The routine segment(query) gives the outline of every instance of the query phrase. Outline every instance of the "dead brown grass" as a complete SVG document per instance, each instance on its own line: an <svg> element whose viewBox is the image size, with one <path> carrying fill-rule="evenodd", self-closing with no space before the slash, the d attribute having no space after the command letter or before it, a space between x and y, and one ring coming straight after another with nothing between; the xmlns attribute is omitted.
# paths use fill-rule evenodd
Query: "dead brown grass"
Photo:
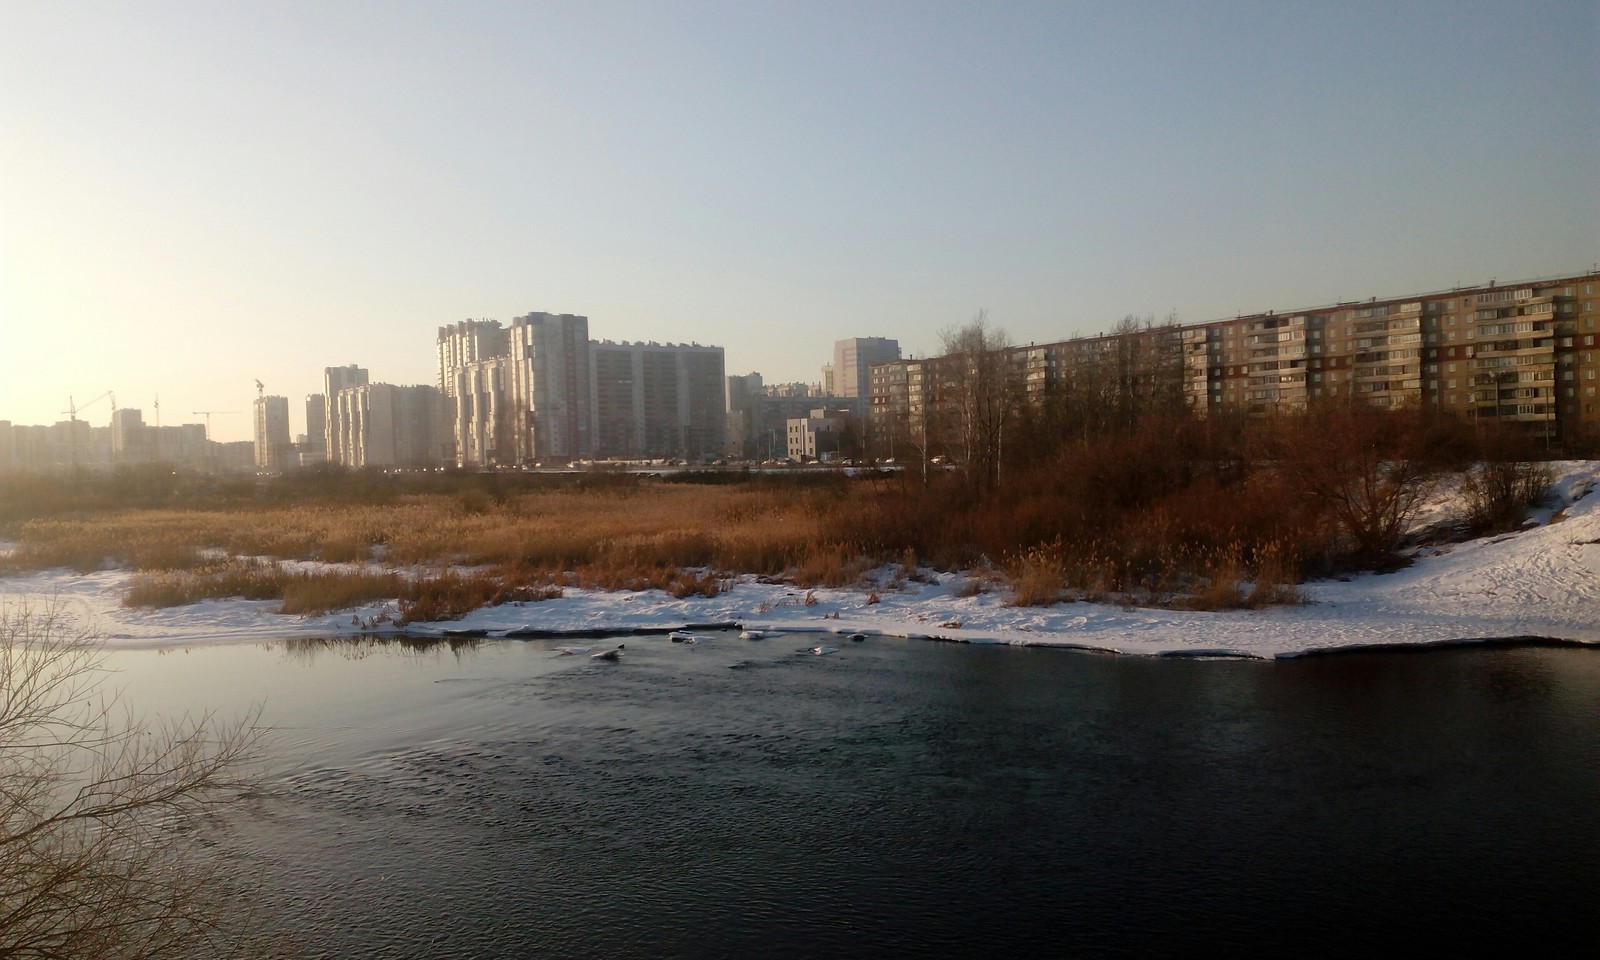
<svg viewBox="0 0 1600 960"><path fill-rule="evenodd" d="M408 495L380 505L312 504L217 510L133 510L90 518L38 520L22 525L9 568L65 566L88 571L112 563L144 571L130 589L129 605L166 606L212 597L279 598L286 613L318 613L399 598L405 620L440 620L515 596L518 589L557 589L560 585L715 596L736 572L786 578L802 587L857 585L877 566L898 563L898 582L923 576L924 565L943 570L975 569L991 554L1010 557L1003 567L957 585L958 595L1006 586L1010 604L1029 607L1073 599L1179 603L1207 610L1285 601L1304 559L1293 544L1318 540L1282 533L1258 504L1273 501L1273 491L1224 490L1210 476L1163 494L1141 510L1118 509L1107 489L1074 483L1034 491L1031 496L970 504L949 489L877 482L849 488L775 489L758 485L625 487L596 491L550 491L472 500L439 494ZM288 574L264 560L369 561L379 556L390 569ZM483 573L405 577L396 567L472 567ZM1117 482L1125 465L1095 467L1091 475ZM219 556L264 558L260 561L216 561Z"/></svg>
<svg viewBox="0 0 1600 960"><path fill-rule="evenodd" d="M1347 550L1348 538L1324 505L1295 489L1269 459L1254 459L1243 435L1218 439L1216 449L1183 449L1170 432L1072 443L1030 470L1011 473L1002 495L978 499L958 476L939 476L925 489L916 476L855 482L747 482L715 485L615 482L584 489L473 485L500 479L464 476L429 492L394 492L362 502L336 489L296 504L280 497L234 498L228 508L129 508L79 516L51 515L7 528L18 545L1 573L65 565L85 572L112 564L143 571L129 603L172 603L205 596L274 596L291 612L329 610L400 596L412 583L431 583L404 601L411 619L442 619L524 588L661 589L677 596L716 595L735 573L787 579L800 587L856 586L877 566L895 566L889 589L938 571L985 570L959 590L1005 590L1008 603L1025 606L1079 599L1220 608L1286 602L1299 575L1327 573ZM386 570L294 577L265 569L219 567L216 557L384 563ZM484 572L415 578L395 572L405 568L462 569ZM989 557L1005 558L997 571L988 568Z"/></svg>
<svg viewBox="0 0 1600 960"><path fill-rule="evenodd" d="M399 624L453 620L482 607L516 601L529 602L561 597L559 584L519 582L502 574L445 572L411 577L395 571L362 569L303 572L285 571L271 561L245 560L225 563L201 570L174 571L136 576L122 604L132 607L172 607L212 599L280 600L279 613L295 615L320 615L380 601L396 600Z"/></svg>

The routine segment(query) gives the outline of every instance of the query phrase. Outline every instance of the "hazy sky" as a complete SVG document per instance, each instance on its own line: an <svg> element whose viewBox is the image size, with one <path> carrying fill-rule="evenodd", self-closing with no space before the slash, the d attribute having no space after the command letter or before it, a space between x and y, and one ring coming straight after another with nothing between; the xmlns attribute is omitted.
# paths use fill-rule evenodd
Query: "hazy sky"
<svg viewBox="0 0 1600 960"><path fill-rule="evenodd" d="M104 391L170 425L211 408L217 439L248 439L255 378L290 399L294 431L326 365L361 363L377 381L433 383L436 327L473 316L504 320L533 310L587 314L592 336L724 345L729 372L813 382L838 337L888 335L919 356L981 308L1019 344L1105 330L1126 314L1176 314L1184 321L1587 269L1600 257L1600 20L1596 0L1493 2L819 2L760 3L80 2L0 0L0 419L43 424ZM103 400L83 417L103 426L111 409Z"/></svg>

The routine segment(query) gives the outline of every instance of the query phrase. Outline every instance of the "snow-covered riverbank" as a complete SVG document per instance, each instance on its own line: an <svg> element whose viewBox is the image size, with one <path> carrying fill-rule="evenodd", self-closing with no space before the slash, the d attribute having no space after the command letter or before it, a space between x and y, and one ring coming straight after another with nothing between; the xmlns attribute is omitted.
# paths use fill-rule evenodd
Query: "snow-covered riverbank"
<svg viewBox="0 0 1600 960"><path fill-rule="evenodd" d="M1073 602L1042 608L1006 607L1002 590L960 597L962 577L942 574L934 583L907 582L897 589L877 588L877 603L867 589L802 589L743 578L718 597L677 600L660 592L622 593L568 589L561 599L480 609L460 622L410 625L404 632L420 635L455 630L505 631L526 628L547 631L625 630L729 622L772 630L856 632L1006 644L1053 645L1141 655L1231 655L1272 658L1350 647L1427 644L1479 638L1546 637L1600 646L1600 462L1553 464L1557 474L1552 504L1520 532L1427 550L1401 572L1303 585L1306 604L1262 610L1204 613ZM136 610L120 606L131 574L117 570L84 575L50 571L31 576L0 580L0 603L55 604L72 623L96 630L113 646L177 646L301 635L320 636L396 630L382 616L394 606L377 604L334 615L301 618L276 614L276 601L211 601L174 609ZM1431 503L1425 520L1450 515L1454 501L1446 494Z"/></svg>

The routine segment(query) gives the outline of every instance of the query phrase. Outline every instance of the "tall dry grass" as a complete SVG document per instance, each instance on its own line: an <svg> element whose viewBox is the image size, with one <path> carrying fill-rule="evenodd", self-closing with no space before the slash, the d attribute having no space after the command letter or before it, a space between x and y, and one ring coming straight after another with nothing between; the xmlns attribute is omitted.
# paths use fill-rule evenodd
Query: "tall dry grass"
<svg viewBox="0 0 1600 960"><path fill-rule="evenodd" d="M1228 548L1244 559L1240 579L1262 582L1253 565L1264 544L1317 544L1276 504L1282 498L1256 481L1214 474L1147 481L1146 502L1124 502L1137 457L1100 455L1015 495L976 503L954 482L923 490L912 480L807 487L637 485L592 491L534 491L494 498L413 493L382 504L260 504L228 510L131 510L81 518L34 519L17 529L18 548L6 562L11 570L61 566L88 571L113 563L146 572L131 587L130 604L164 605L222 596L281 599L285 613L323 612L414 593L404 607L410 619L446 619L506 596L507 584L580 586L714 596L734 573L786 578L801 586L848 586L879 565L898 563L907 578L924 566L946 571L991 566L1001 557L1013 604L1034 605L1075 598L1163 602L1199 583L1221 583L1213 557ZM340 562L381 560L391 568L467 566L484 570L483 579L453 575L416 580L389 571L285 574L271 564L217 563L217 556ZM1283 570L1306 568L1305 558L1280 549Z"/></svg>
<svg viewBox="0 0 1600 960"><path fill-rule="evenodd" d="M730 573L785 578L803 587L851 585L882 564L898 570L889 583L922 577L925 571L1002 570L1010 604L1036 605L1076 599L1230 608L1293 601L1295 582L1370 561L1372 546L1323 491L1307 488L1300 457L1337 479L1340 430L1372 440L1371 459L1380 464L1470 455L1472 433L1451 422L1390 420L1374 426L1361 411L1271 420L1169 420L1107 432L1063 435L1029 450L996 495L981 497L957 475L937 474L925 487L919 474L846 481L837 476L721 477L717 484L609 476L557 479L500 475L447 475L406 480L319 470L253 491L234 487L194 496L188 508L153 486L138 502L72 514L37 490L50 509L9 513L2 533L18 542L0 573L59 566L87 571L114 564L146 572L136 588L139 597L214 595L219 589L277 591L287 606L312 610L399 596L405 585L384 580L398 568L473 568L486 578L434 583L439 597L419 594L408 603L443 617L516 588L593 587L706 595L726 588ZM370 583L340 579L267 581L277 574L218 570L216 557L373 562L388 566Z"/></svg>

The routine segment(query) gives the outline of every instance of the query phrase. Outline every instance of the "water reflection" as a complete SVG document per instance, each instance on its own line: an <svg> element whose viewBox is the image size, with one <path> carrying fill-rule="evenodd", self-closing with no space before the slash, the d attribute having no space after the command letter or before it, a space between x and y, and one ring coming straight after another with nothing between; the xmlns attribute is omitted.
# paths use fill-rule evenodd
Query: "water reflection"
<svg viewBox="0 0 1600 960"><path fill-rule="evenodd" d="M477 653L483 641L479 637L425 637L398 635L367 635L352 637L296 637L277 641L288 659L296 659L311 663L325 654L352 661L362 660L377 654L408 654L421 655L442 653L447 651L459 661L467 654ZM269 643L264 646L271 650L275 644Z"/></svg>

